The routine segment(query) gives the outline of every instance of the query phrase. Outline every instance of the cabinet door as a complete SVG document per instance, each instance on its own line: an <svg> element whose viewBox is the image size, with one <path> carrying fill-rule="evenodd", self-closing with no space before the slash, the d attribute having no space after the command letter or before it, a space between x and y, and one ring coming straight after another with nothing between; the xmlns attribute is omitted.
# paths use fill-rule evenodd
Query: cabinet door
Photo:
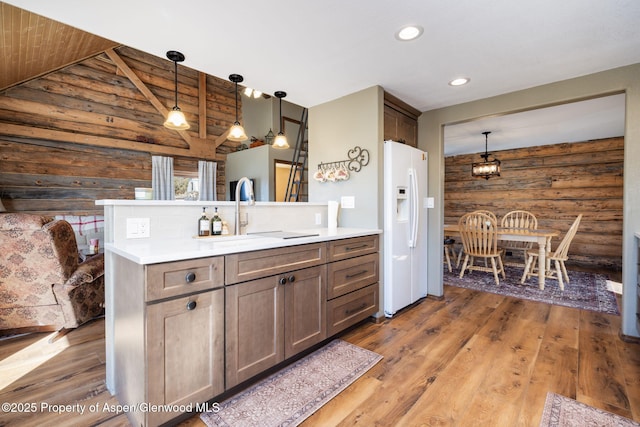
<svg viewBox="0 0 640 427"><path fill-rule="evenodd" d="M418 129L417 120L414 119L403 114L399 113L397 119L397 130L398 140L403 142L408 145L415 147L417 147L417 133Z"/></svg>
<svg viewBox="0 0 640 427"><path fill-rule="evenodd" d="M280 276L280 283L284 282L285 296L285 358L288 358L320 342L326 338L326 265L296 271Z"/></svg>
<svg viewBox="0 0 640 427"><path fill-rule="evenodd" d="M284 323L283 305L284 301L284 287L279 285L277 275L232 286L225 287L226 299L226 387L230 388L280 362L284 359L284 339L283 335Z"/></svg>
<svg viewBox="0 0 640 427"><path fill-rule="evenodd" d="M391 108L385 105L384 110L384 119L383 123L384 131L383 129L384 136L384 140L391 140L398 141L397 130L397 112Z"/></svg>
<svg viewBox="0 0 640 427"><path fill-rule="evenodd" d="M191 403L203 402L224 391L224 289L219 289L147 306L146 337L147 350L148 394L148 402L152 404L183 405ZM149 411L147 425L158 425L177 416L177 413Z"/></svg>

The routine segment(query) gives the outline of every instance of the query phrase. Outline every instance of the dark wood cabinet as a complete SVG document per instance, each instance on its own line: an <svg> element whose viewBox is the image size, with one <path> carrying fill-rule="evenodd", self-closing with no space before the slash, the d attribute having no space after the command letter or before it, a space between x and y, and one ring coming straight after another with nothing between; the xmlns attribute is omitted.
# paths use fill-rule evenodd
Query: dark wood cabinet
<svg viewBox="0 0 640 427"><path fill-rule="evenodd" d="M403 143L417 148L418 138L418 119L420 112L402 101L386 93L385 92L384 105L384 140L392 140Z"/></svg>

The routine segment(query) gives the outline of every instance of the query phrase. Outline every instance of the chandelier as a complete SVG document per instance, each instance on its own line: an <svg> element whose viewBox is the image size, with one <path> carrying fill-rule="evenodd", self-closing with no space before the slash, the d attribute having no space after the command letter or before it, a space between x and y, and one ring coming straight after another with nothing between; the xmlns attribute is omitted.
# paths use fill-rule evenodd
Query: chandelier
<svg viewBox="0 0 640 427"><path fill-rule="evenodd" d="M492 154L488 152L488 135L492 132L486 131L482 132L485 136L485 153L480 155L484 160L483 162L472 163L472 177L479 177L488 179L494 176L500 176L501 168L501 162L493 155L493 160L489 160L489 158Z"/></svg>

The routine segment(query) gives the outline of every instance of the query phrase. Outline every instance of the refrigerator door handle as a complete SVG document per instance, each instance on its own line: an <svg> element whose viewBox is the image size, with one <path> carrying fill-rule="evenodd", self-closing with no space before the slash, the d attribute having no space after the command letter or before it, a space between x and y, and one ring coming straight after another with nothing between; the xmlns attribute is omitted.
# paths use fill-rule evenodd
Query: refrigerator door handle
<svg viewBox="0 0 640 427"><path fill-rule="evenodd" d="M409 169L410 185L410 234L409 247L415 248L417 244L418 230L418 225L419 221L418 217L419 213L419 201L417 200L418 194L417 181L416 177L416 173L414 169Z"/></svg>

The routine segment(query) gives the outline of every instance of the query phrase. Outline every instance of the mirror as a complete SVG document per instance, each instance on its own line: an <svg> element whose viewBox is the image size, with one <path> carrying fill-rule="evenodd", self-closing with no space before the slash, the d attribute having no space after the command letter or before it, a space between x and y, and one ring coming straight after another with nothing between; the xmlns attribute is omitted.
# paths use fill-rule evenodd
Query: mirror
<svg viewBox="0 0 640 427"><path fill-rule="evenodd" d="M242 95L242 123L250 139L243 142L247 148L228 154L225 167L226 193L225 200L231 200L230 183L245 176L255 181L254 190L256 201L284 201L284 197L294 154L294 148L298 133L303 110L301 106L282 100L282 130L287 138L291 148L287 149L276 149L266 144L250 148L252 137L264 141L270 129L274 135L278 133L281 127L279 122L280 114L278 97L262 96L255 98Z"/></svg>

